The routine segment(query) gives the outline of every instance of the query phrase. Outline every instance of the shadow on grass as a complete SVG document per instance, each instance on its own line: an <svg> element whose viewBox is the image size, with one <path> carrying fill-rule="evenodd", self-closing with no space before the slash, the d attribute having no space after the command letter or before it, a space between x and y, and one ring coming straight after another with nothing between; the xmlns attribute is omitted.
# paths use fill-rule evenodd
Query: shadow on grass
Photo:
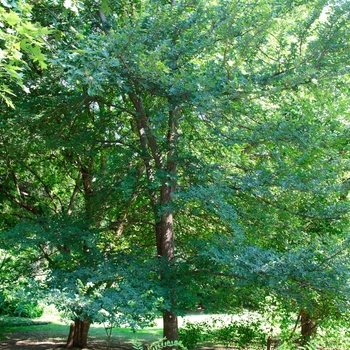
<svg viewBox="0 0 350 350"><path fill-rule="evenodd" d="M33 322L28 325L26 320L23 325L19 325L18 317L14 323L8 318L6 322L0 322L0 350L14 349L18 350L25 349L36 349L36 350L60 348L64 346L68 336L69 330L69 326L61 323L37 323ZM158 328L147 328L138 330L134 333L131 329L125 328L114 328L112 333L111 342L111 348L131 348L134 341L140 342L144 344L149 344L161 338L162 336L162 329ZM104 327L100 325L92 325L89 332L88 342L89 348L96 349L103 349L107 348L108 338Z"/></svg>

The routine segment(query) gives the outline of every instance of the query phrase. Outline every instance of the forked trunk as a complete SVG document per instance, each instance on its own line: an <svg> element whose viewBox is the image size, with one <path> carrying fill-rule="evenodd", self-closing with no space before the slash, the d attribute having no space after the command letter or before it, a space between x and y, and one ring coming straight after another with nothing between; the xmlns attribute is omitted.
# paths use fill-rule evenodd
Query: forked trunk
<svg viewBox="0 0 350 350"><path fill-rule="evenodd" d="M177 158L178 120L178 116L180 109L169 99L169 105L174 106L169 112L167 123L168 127L165 135L166 143L159 144L158 140L153 131L153 122L150 122L150 117L144 107L141 97L137 93L130 92L128 96L135 109L134 115L135 119L134 127L136 127L141 149L141 156L145 165L146 173L150 185L149 190L151 204L154 212L155 222L156 245L158 256L170 261L174 259L174 236L173 213L170 205L176 185L177 169ZM177 291L173 288L171 301L174 306L169 310L165 310L163 314L164 328L164 336L169 340L177 340L178 336L178 330L177 317L172 308L176 305L175 295ZM167 174L161 183L160 193L154 189L155 174ZM162 272L164 278L165 272Z"/></svg>
<svg viewBox="0 0 350 350"><path fill-rule="evenodd" d="M84 319L85 320L75 319L74 323L72 323L70 327L70 331L67 342L66 347L67 348L77 347L80 348L86 348L87 346L87 340L90 323L88 320Z"/></svg>

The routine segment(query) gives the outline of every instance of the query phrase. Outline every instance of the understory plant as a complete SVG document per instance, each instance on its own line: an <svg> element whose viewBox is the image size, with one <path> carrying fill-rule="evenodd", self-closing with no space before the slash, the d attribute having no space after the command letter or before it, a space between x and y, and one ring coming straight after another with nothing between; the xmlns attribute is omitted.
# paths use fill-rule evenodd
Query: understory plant
<svg viewBox="0 0 350 350"><path fill-rule="evenodd" d="M0 315L4 315L16 317L35 318L41 317L44 311L44 307L35 300L30 300L25 292L22 290L12 291L6 290L0 293Z"/></svg>
<svg viewBox="0 0 350 350"><path fill-rule="evenodd" d="M179 338L187 348L192 349L196 348L201 342L209 342L218 345L222 345L226 348L233 346L244 348L251 344L257 344L265 346L267 335L261 324L260 320L256 319L252 321L245 319L233 319L226 321L220 318L216 318L209 322L186 322L179 332Z"/></svg>
<svg viewBox="0 0 350 350"><path fill-rule="evenodd" d="M145 346L147 350L161 350L165 348L173 350L174 349L178 350L183 349L181 350L185 350L188 348L180 341L170 341L165 338L162 338L150 344ZM141 342L137 341L134 341L132 346L133 350L144 350L144 346Z"/></svg>

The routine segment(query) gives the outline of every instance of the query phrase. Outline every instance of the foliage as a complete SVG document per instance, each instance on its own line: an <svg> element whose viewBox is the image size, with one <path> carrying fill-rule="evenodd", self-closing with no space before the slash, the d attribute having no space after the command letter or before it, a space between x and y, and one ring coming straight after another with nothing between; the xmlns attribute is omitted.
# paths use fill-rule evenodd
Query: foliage
<svg viewBox="0 0 350 350"><path fill-rule="evenodd" d="M21 87L24 91L29 92L30 88L26 84L23 78L24 74L23 72L31 61L34 69L42 69L47 68L44 55L42 51L44 43L44 37L49 34L49 30L36 23L32 22L31 14L32 6L24 0L14 2L3 0L0 6L0 40L5 44L0 47L0 99L6 102L7 105L14 107L13 101L11 96L15 96L14 90L16 85Z"/></svg>
<svg viewBox="0 0 350 350"><path fill-rule="evenodd" d="M112 262L102 263L95 267L81 266L71 273L64 272L66 279L62 288L61 272L57 270L53 272L49 281L49 286L54 289L49 289L49 302L53 303L66 319L87 319L92 322L104 324L106 328L111 328L127 326L133 329L142 328L150 325L154 319L160 312L158 311L162 304L162 298L152 291L151 286L146 284L139 285L140 278L146 281L142 275L144 273L148 274L150 272L140 270L131 278L128 271L123 271L124 266L120 261L117 268ZM130 259L129 264L133 263ZM130 265L125 268L129 269Z"/></svg>
<svg viewBox="0 0 350 350"><path fill-rule="evenodd" d="M215 317L209 321L201 322L185 322L179 331L179 338L188 349L194 349L208 344L217 346L222 345L226 347L234 346L244 348L248 346L261 348L266 346L267 337L271 335L276 348L278 343L278 349L307 349L311 349L315 348L322 349L347 349L349 345L349 338L347 333L348 325L348 319L329 319L323 320L319 326L318 336L304 345L299 345L300 341L299 337L291 336L291 331L295 325L293 322L293 315L286 315L284 308L278 309L275 308L274 321L273 325L267 320L264 314L259 315L245 314L239 319L235 318L230 320ZM274 326L273 333L271 332L270 326Z"/></svg>
<svg viewBox="0 0 350 350"><path fill-rule="evenodd" d="M314 340L313 340L304 346L299 346L294 343L289 343L287 342L282 344L279 348L281 350L291 350L295 349L306 350L312 350L323 349L323 348L318 341ZM336 349L335 347L334 349Z"/></svg>
<svg viewBox="0 0 350 350"><path fill-rule="evenodd" d="M15 327L24 326L40 326L45 325L49 323L48 321L33 320L26 317L18 317L0 316L0 324L1 328L10 327L12 327L17 326Z"/></svg>
<svg viewBox="0 0 350 350"><path fill-rule="evenodd" d="M348 256L348 242L343 242L336 246L335 243L331 249L317 242L318 248L314 243L303 249L299 247L296 251L292 249L288 252L280 253L273 249L263 250L255 246L247 246L240 247L233 241L224 240L220 243L216 240L215 244L210 244L207 254L203 248L201 254L205 254L212 259L213 263L220 266L222 271L240 278L235 284L241 286L249 292L249 286L253 280L260 286L260 297L258 290L254 302L265 306L268 299L275 300L279 308L290 312L305 308L316 315L319 320L337 312L342 313L346 310L347 299L343 297L349 293L347 284L337 278L344 273L344 282L347 274L346 268ZM236 256L236 260L231 265L226 262L231 260L232 253ZM331 260L324 256L326 250L331 257ZM266 292L270 294L270 298L265 298ZM256 304L251 306L257 308Z"/></svg>
<svg viewBox="0 0 350 350"><path fill-rule="evenodd" d="M12 99L15 111L3 104L0 109L0 197L1 201L0 238L6 259L0 270L0 278L6 280L6 270L14 278L23 265L32 267L29 273L70 318L83 318L112 325L128 324L132 327L147 325L158 312L172 311L180 315L200 304L209 310L230 312L238 306L260 309L269 296L288 314L304 309L318 321L345 314L349 298L349 145L348 80L349 10L349 2L305 1L195 1L189 5L184 1L67 1L63 2L42 0L23 10L23 23L39 21L34 47L42 45L42 28L55 28L44 48L50 71L29 64L21 72L30 92L19 91ZM245 341L257 336L256 329L234 324L222 332L225 341L234 334ZM10 8L2 14L13 31L21 31L11 19L21 8ZM189 340L194 342L199 336L194 326ZM12 66L23 67L22 56ZM21 81L14 68L13 79ZM176 321L174 316L173 333L176 338ZM21 259L15 259L17 251L21 251Z"/></svg>
<svg viewBox="0 0 350 350"><path fill-rule="evenodd" d="M335 348L345 349L349 347L350 343L350 339L347 330L349 326L349 321L347 318L343 319L339 318L333 318L322 321L319 326L320 328L317 337L311 340L311 342L306 345L304 349L308 349L307 346L309 346L309 349L313 349L312 346L315 348L328 349L337 349Z"/></svg>
<svg viewBox="0 0 350 350"><path fill-rule="evenodd" d="M0 293L0 315L18 317L33 318L37 318L43 315L44 309L43 305L39 304L38 301L39 298L35 298L27 291L25 286L11 289L3 289Z"/></svg>
<svg viewBox="0 0 350 350"><path fill-rule="evenodd" d="M214 318L209 322L186 322L179 332L179 338L188 349L194 349L199 345L208 342L212 344L225 346L227 348L231 346L237 346L241 348L245 348L249 345L253 344L266 345L267 334L259 319L254 320L248 319L244 318L226 320L218 318Z"/></svg>
<svg viewBox="0 0 350 350"><path fill-rule="evenodd" d="M262 345L266 345L266 336L265 332L261 330L261 323L257 321L243 320L237 321L232 321L227 324L219 327L213 331L212 338L213 341L218 344L223 344L226 348L230 346L235 345L241 348L246 348L249 344L256 343Z"/></svg>
<svg viewBox="0 0 350 350"><path fill-rule="evenodd" d="M210 332L213 326L207 322L185 322L183 326L179 330L179 339L184 345L188 349L194 349L200 343L205 341L210 338Z"/></svg>

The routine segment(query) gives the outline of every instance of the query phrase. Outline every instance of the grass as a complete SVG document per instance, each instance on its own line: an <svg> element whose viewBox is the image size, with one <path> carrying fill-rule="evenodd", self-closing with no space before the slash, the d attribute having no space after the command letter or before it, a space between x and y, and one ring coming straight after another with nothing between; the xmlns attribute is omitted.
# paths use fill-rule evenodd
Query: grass
<svg viewBox="0 0 350 350"><path fill-rule="evenodd" d="M64 340L68 337L69 330L69 326L61 323L44 323L34 322L28 326L28 319L22 319L22 325L19 318L15 318L15 325L10 325L13 318L8 318L4 323L4 319L0 319L0 339L4 340L10 338L15 337L20 340L32 338L48 339L52 339L52 338ZM131 329L124 328L113 328L112 337L113 342L122 343L130 343L135 339L143 343L150 343L162 337L162 329L158 328L147 328L135 331L134 333ZM89 331L89 340L107 341L107 335L104 327L92 325Z"/></svg>
<svg viewBox="0 0 350 350"><path fill-rule="evenodd" d="M17 317L0 317L0 340L15 340L19 341L28 339L37 341L41 341L49 339L56 341L63 342L67 339L69 332L69 325L62 322L59 314L53 307L46 308L43 316L37 319L32 319ZM159 325L155 327L142 329L135 332L128 328L114 328L112 334L111 341L116 344L130 344L136 340L140 342L149 344L161 338L163 330ZM105 328L101 325L97 325L93 324L90 328L88 341L105 343L108 339Z"/></svg>
<svg viewBox="0 0 350 350"><path fill-rule="evenodd" d="M16 338L20 337L20 340L32 338L49 339L60 339L64 342L67 338L69 333L69 324L63 323L57 310L50 306L45 308L44 315L37 319L32 319L16 317L0 317L0 340ZM115 343L120 344L129 344L135 340L144 343L149 344L162 338L163 336L162 321L158 320L155 327L141 329L134 332L128 328L114 328L112 334L111 340ZM89 341L107 341L107 335L105 329L102 325L91 325L89 332ZM198 313L186 317L186 320L193 322L202 322L211 316ZM184 320L179 317L179 327L183 324Z"/></svg>

